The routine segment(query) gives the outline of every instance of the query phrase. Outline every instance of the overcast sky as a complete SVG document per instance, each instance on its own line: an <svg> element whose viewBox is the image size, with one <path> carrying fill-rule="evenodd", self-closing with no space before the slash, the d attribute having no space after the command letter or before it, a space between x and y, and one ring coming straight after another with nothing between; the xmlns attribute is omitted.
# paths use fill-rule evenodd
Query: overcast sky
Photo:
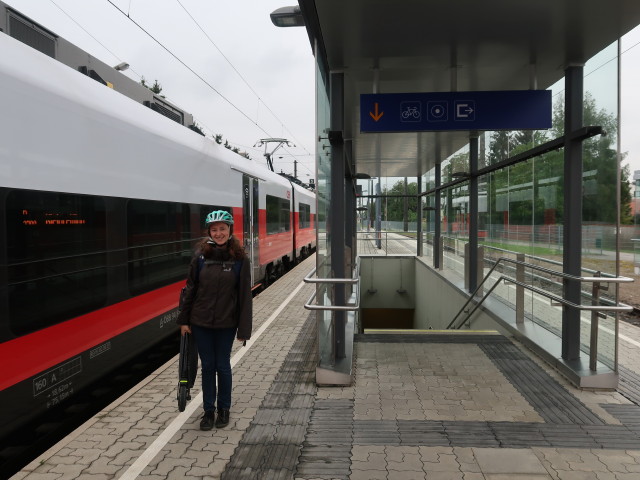
<svg viewBox="0 0 640 480"><path fill-rule="evenodd" d="M270 137L285 137L297 146L279 150L274 157L275 170L293 174L293 159L298 161L298 176L304 181L314 176L315 122L315 97L314 60L305 28L276 28L268 16L274 9L297 2L277 0L3 0L40 24L106 63L115 65L124 61L132 66L125 74L138 82L142 75L151 84L158 79L168 100L194 115L195 120L208 134L219 133L233 145L247 152L255 160L261 161L265 147L253 148L258 139ZM640 27L623 38L622 113L622 151L627 153L631 171L640 169ZM208 83L199 79L131 20L137 23Z"/></svg>
<svg viewBox="0 0 640 480"><path fill-rule="evenodd" d="M308 37L304 28L277 28L271 23L269 13L288 3L276 0L2 0L9 5L107 64L129 63L131 68L123 73L138 82L142 75L150 85L157 79L167 100L194 115L197 124L208 134L219 133L231 144L247 152L254 160L263 161L264 147L252 148L259 139L274 137L286 138L297 146L278 150L274 158L275 170L293 174L294 158L299 161L298 176L304 181L314 177L315 84L314 61ZM202 81L135 24L132 19L208 83Z"/></svg>

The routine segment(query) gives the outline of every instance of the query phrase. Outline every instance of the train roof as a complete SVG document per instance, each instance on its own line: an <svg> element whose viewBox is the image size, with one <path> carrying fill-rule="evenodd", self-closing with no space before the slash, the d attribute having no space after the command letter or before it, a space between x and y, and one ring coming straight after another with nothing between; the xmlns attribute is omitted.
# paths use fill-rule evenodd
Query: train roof
<svg viewBox="0 0 640 480"><path fill-rule="evenodd" d="M14 144L29 145L28 152L15 151L15 161L23 167L13 172L10 180L0 180L6 186L51 190L51 175L56 175L61 191L133 197L132 190L140 189L140 197L204 203L212 192L207 180L227 169L244 173L262 180L284 185L290 182L260 163L241 156L167 118L8 36L0 33L0 82L3 86L0 95L4 113L0 122L2 135L11 135ZM133 179L138 187L130 186Z"/></svg>

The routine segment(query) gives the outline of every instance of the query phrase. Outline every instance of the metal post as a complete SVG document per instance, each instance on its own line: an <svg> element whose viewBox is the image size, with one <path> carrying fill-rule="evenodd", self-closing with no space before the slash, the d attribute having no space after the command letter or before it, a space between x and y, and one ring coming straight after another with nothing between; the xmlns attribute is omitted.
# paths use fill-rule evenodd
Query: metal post
<svg viewBox="0 0 640 480"><path fill-rule="evenodd" d="M474 292L478 285L478 274L483 270L479 270L478 253L478 180L476 175L478 168L478 145L479 141L476 133L470 138L469 147L470 176L468 188L469 214L469 218L470 274L469 292Z"/></svg>
<svg viewBox="0 0 640 480"><path fill-rule="evenodd" d="M594 310L591 314L590 348L589 363L590 370L595 372L597 369L598 343L599 312ZM594 282L592 286L592 305L598 305L599 301L600 287L600 282ZM599 270L594 276L598 277L602 275Z"/></svg>
<svg viewBox="0 0 640 480"><path fill-rule="evenodd" d="M441 225L441 195L440 190L437 190L435 194L434 227L433 250L433 260L434 268L438 269L442 269L442 248ZM441 163L435 163L435 186L438 187L441 185Z"/></svg>
<svg viewBox="0 0 640 480"><path fill-rule="evenodd" d="M345 213L345 241L346 253L350 254L349 256L345 255L345 271L350 273L354 269L356 254L356 241L357 221L358 217L356 207L357 206L356 193L354 189L354 185L352 181L344 181ZM344 151L345 162L349 162L352 157L350 154L351 142L346 142L343 147ZM351 295L349 284L346 289L346 297ZM353 170L353 164L350 169Z"/></svg>
<svg viewBox="0 0 640 480"><path fill-rule="evenodd" d="M516 324L524 324L524 286L516 284ZM525 278L525 267L521 264L516 264L516 280L519 282L524 282ZM516 256L518 262L525 262L525 255L519 252Z"/></svg>
<svg viewBox="0 0 640 480"><path fill-rule="evenodd" d="M408 190L408 181L407 177L404 177L404 196L405 194L403 201L403 231L406 232L408 231L408 209L409 205Z"/></svg>
<svg viewBox="0 0 640 480"><path fill-rule="evenodd" d="M572 134L583 126L583 66L570 66L565 71L565 133L564 164L564 206L563 273L578 277L581 273L582 235L582 200L583 170L582 141L573 138ZM566 360L577 360L580 355L580 310L565 305L563 309L562 324L562 358ZM581 286L578 280L564 279L564 299L577 305L581 304Z"/></svg>
<svg viewBox="0 0 640 480"><path fill-rule="evenodd" d="M470 245L468 242L464 244L464 254L463 258L464 262L464 281L465 289L470 292L474 291L470 287Z"/></svg>
<svg viewBox="0 0 640 480"><path fill-rule="evenodd" d="M376 212L375 224L376 240L376 246L378 249L382 249L381 240L381 194L380 177L378 177L376 185L376 198L375 202Z"/></svg>
<svg viewBox="0 0 640 480"><path fill-rule="evenodd" d="M481 284L484 278L484 246L477 247L477 266L476 289ZM483 293L483 288L479 288L477 294L477 295L481 297Z"/></svg>
<svg viewBox="0 0 640 480"><path fill-rule="evenodd" d="M422 191L422 177L418 175L417 180L417 190L418 194L417 201L417 228L416 226L417 234L417 242L416 255L419 257L423 256L423 240L422 217L422 197L419 195Z"/></svg>

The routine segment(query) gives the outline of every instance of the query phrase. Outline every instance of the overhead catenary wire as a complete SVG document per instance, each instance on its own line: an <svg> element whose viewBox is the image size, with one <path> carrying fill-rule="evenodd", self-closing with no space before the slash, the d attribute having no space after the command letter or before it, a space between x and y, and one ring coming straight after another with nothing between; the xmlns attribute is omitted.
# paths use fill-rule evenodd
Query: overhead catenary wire
<svg viewBox="0 0 640 480"><path fill-rule="evenodd" d="M225 96L179 57L175 54L154 36L119 7L112 2L112 0L106 0L110 4L126 17L170 55L181 64L218 95L234 109L263 132L268 135L270 134L257 122L250 117L241 109Z"/></svg>
<svg viewBox="0 0 640 480"><path fill-rule="evenodd" d="M271 114L291 136L295 143L306 151L308 155L312 155L287 127L284 123L267 104L256 91L230 60L218 46L204 29L182 3L180 0L175 0L203 34L220 54L249 89L255 96L262 105L264 105ZM294 153L290 155L296 156Z"/></svg>

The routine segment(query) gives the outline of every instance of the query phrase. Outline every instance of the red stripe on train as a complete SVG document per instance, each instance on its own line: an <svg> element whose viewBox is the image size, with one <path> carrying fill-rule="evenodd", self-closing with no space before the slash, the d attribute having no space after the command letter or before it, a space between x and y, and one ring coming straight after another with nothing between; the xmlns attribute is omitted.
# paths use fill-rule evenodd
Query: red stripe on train
<svg viewBox="0 0 640 480"><path fill-rule="evenodd" d="M3 390L104 342L116 336L163 314L177 306L177 300L184 281L176 283L67 321L4 343L0 347L0 357L3 363L3 374L0 380L0 390Z"/></svg>

